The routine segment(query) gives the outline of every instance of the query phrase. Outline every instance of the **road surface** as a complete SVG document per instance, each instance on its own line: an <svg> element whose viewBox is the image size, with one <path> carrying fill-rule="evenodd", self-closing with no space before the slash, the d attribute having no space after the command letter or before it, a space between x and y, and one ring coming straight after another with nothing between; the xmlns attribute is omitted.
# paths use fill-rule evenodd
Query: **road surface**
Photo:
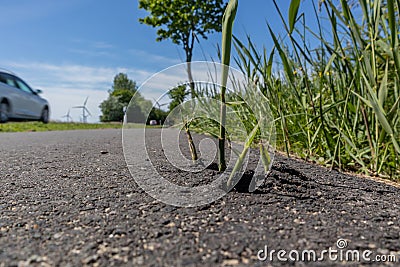
<svg viewBox="0 0 400 267"><path fill-rule="evenodd" d="M92 130L82 131L28 133L0 133L0 266L224 266L262 266L293 265L304 266L304 262L280 261L274 253L273 260L261 258L266 249L291 251L314 250L318 253L329 248L338 250L338 239L343 250L372 251L371 260L377 255L395 254L399 261L400 254L399 201L400 189L363 178L345 175L302 162L278 156L271 172L265 183L257 192L252 194L233 191L214 203L194 208L180 208L167 205L154 200L138 187L127 169L122 150L121 139L121 130ZM333 266L344 262L328 261L326 254L324 266ZM171 172L171 176L180 176L179 172Z"/></svg>

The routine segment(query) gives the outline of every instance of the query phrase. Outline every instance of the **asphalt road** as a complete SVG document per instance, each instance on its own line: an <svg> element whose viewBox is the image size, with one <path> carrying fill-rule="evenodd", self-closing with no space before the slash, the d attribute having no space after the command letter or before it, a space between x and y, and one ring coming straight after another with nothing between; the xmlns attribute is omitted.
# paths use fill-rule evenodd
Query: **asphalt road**
<svg viewBox="0 0 400 267"><path fill-rule="evenodd" d="M333 266L346 263L342 259L330 260L325 253L324 262L281 261L273 253L273 262L268 258L263 261L259 260L267 246L269 254L272 250L286 250L286 260L290 251L314 250L318 253L329 248L344 252L351 250L362 252L371 250L370 259L375 260L376 255L395 255L399 264L400 254L399 195L400 189L363 178L349 176L301 162L278 156L271 173L262 187L252 194L233 191L211 204L193 208L180 208L167 205L153 199L137 186L126 165L122 151L121 130L79 131L30 133L0 133L0 266L247 266L308 265ZM183 173L166 170L172 178L186 177ZM375 266L378 262L363 262ZM358 266L359 262L346 262Z"/></svg>

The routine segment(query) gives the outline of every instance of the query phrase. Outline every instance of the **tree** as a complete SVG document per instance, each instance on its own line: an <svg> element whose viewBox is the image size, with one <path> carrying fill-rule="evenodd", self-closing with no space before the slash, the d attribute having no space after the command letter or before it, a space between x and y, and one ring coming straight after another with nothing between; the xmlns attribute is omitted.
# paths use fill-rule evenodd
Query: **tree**
<svg viewBox="0 0 400 267"><path fill-rule="evenodd" d="M155 28L159 28L157 32L158 36L156 40L159 41L167 39L171 39L174 44L182 45L185 52L189 84L192 98L196 97L195 87L192 74L191 65L195 41L199 41L199 36L207 40L207 34L211 33L215 31L220 32L222 29L221 23L223 13L225 9L224 0L166 0L162 1L156 0L139 0L139 8L143 9L151 13L149 16L139 19L139 22L149 25ZM190 132L188 122L185 122L185 126L193 161L197 160L197 156Z"/></svg>
<svg viewBox="0 0 400 267"><path fill-rule="evenodd" d="M110 95L113 96L120 98L120 102L126 106L128 105L131 99L138 89L136 83L128 78L127 74L122 73L118 73L114 78L112 90L109 91Z"/></svg>
<svg viewBox="0 0 400 267"><path fill-rule="evenodd" d="M100 121L103 122L118 121L122 121L124 114L123 106L122 104L117 97L111 96L109 96L107 100L103 101L99 106L102 112L102 114L100 117Z"/></svg>
<svg viewBox="0 0 400 267"><path fill-rule="evenodd" d="M171 39L174 44L182 45L185 52L186 58L187 68L192 98L196 95L194 87L191 69L191 65L195 41L199 41L199 36L207 40L207 34L214 32L219 32L222 30L221 25L222 17L225 7L224 0L167 0L163 1L155 0L139 0L139 8L143 9L151 13L149 16L139 19L139 22L149 25L155 28L159 28L157 32L158 36L156 40L161 41L167 39Z"/></svg>
<svg viewBox="0 0 400 267"><path fill-rule="evenodd" d="M158 108L155 108L150 100L146 100L137 90L136 82L130 80L126 74L118 73L114 78L112 89L109 92L109 97L100 104L102 114L99 119L103 122L116 121L122 121L126 111L127 115L127 122L134 123L149 123L150 120L164 121L168 114L168 113ZM135 95L134 101L131 102L132 98Z"/></svg>
<svg viewBox="0 0 400 267"><path fill-rule="evenodd" d="M113 85L111 90L109 90L109 95L108 99L104 101L100 104L100 108L102 112L100 119L102 122L113 121L122 121L124 116L124 112L133 96L137 91L137 87L136 82L130 80L126 74L120 73L114 77Z"/></svg>
<svg viewBox="0 0 400 267"><path fill-rule="evenodd" d="M183 103L185 99L188 94L187 90L185 85L180 85L170 90L168 93L169 96L172 100L169 105L168 107L170 112L171 111L174 109L174 108Z"/></svg>
<svg viewBox="0 0 400 267"><path fill-rule="evenodd" d="M157 122L158 123L163 124L167 117L169 113L158 108L154 107L152 108L146 123L149 124L150 122L150 120L156 120Z"/></svg>

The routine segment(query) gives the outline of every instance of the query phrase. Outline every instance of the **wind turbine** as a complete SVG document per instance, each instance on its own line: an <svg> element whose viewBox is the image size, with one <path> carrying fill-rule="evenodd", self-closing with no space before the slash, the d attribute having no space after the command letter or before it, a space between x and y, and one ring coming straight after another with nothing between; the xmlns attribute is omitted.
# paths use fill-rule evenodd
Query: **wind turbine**
<svg viewBox="0 0 400 267"><path fill-rule="evenodd" d="M70 115L70 109L69 109L66 115L62 116L62 118L66 118L67 122L67 123L72 122L72 117Z"/></svg>
<svg viewBox="0 0 400 267"><path fill-rule="evenodd" d="M160 108L162 107L168 104L169 103L159 104L159 103L154 97L153 99L155 103L158 107L158 109L162 109Z"/></svg>
<svg viewBox="0 0 400 267"><path fill-rule="evenodd" d="M87 123L87 117L91 116L91 114L87 108L86 105L89 97L88 96L85 100L83 105L81 106L75 106L72 108L77 108L82 109L82 121L83 123Z"/></svg>

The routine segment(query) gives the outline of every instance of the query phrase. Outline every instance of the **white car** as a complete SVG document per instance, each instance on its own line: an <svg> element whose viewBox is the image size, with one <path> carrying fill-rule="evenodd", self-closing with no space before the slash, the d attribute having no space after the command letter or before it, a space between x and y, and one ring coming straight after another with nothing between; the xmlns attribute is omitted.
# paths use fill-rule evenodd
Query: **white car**
<svg viewBox="0 0 400 267"><path fill-rule="evenodd" d="M10 120L39 120L47 124L49 120L49 106L48 101L40 97L41 90L33 90L28 84L11 72L0 69L0 123L4 123Z"/></svg>

